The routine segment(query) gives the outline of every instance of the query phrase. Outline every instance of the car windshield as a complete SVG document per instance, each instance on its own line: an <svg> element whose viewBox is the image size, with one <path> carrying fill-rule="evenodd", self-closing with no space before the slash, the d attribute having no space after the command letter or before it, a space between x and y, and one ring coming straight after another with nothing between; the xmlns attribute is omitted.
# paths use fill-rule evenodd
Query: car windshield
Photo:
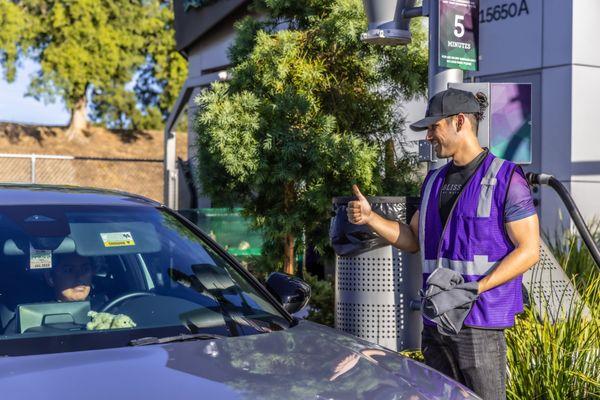
<svg viewBox="0 0 600 400"><path fill-rule="evenodd" d="M0 355L58 352L127 345L142 337L164 337L186 333L202 333L227 336L236 336L269 332L289 328L290 320L266 296L264 290L243 270L224 257L174 214L164 209L138 206L81 206L48 205L44 206L0 206Z"/></svg>

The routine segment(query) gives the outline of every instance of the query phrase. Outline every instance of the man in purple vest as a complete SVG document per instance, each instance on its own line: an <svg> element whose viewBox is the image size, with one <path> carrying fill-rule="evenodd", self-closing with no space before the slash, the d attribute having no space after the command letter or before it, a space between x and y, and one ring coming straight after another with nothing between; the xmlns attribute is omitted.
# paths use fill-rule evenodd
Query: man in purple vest
<svg viewBox="0 0 600 400"><path fill-rule="evenodd" d="M477 137L478 122L482 119L487 103L485 96L456 89L449 89L435 95L429 102L425 118L411 125L412 130L427 130L426 138L433 146L438 158L452 158L451 162L427 174L421 190L421 205L409 224L388 220L371 211L371 206L355 184L352 188L358 200L349 202L347 210L349 220L356 224L365 224L396 247L407 252L420 252L423 270L423 282L436 268L448 268L461 274L465 282L478 282L478 296L457 335L447 335L440 333L433 322L425 319L422 337L422 349L427 364L471 388L485 400L505 399L506 347L504 329L514 325L514 316L523 310L521 275L538 261L540 244L538 219L529 188L523 172L519 166L496 157L480 146Z"/></svg>

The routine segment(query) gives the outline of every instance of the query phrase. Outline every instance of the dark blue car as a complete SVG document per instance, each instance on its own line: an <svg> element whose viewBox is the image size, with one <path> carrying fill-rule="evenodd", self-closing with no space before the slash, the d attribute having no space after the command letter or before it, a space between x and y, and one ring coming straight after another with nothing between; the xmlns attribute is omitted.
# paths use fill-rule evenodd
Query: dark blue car
<svg viewBox="0 0 600 400"><path fill-rule="evenodd" d="M476 399L469 390L424 365L378 346L324 326L297 319L290 314L305 306L310 290L302 281L279 274L272 275L264 287L212 240L181 216L151 200L122 193L78 188L0 185L0 399L111 399L455 399Z"/></svg>

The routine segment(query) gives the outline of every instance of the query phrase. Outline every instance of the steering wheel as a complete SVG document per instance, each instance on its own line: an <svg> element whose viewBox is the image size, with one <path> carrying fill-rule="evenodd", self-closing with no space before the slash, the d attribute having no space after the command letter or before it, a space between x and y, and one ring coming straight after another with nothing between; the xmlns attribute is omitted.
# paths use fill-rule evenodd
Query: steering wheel
<svg viewBox="0 0 600 400"><path fill-rule="evenodd" d="M109 303L102 307L101 312L105 312L126 300L133 298L147 296L155 296L155 293L136 291L135 292L131 292L123 294L110 301Z"/></svg>

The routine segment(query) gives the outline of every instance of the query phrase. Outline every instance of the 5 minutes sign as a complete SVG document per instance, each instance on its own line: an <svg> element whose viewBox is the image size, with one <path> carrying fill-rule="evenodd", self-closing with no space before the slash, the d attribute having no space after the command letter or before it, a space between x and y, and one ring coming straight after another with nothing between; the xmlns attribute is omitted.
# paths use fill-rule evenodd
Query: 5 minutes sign
<svg viewBox="0 0 600 400"><path fill-rule="evenodd" d="M479 0L439 0L439 47L438 66L443 67L474 71L478 70L478 45L479 13Z"/></svg>

